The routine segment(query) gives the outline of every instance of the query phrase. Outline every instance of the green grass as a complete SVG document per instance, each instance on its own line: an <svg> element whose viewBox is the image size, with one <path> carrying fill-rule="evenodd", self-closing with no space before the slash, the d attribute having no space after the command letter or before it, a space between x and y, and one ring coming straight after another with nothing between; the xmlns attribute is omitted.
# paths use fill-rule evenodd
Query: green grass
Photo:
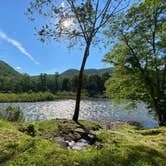
<svg viewBox="0 0 166 166"><path fill-rule="evenodd" d="M73 92L61 91L63 92L58 92L54 94L50 92L38 92L34 93L36 92L26 93L17 93L19 94L13 93L0 93L0 102L30 102L47 101L51 101L59 99L75 99L76 94ZM82 99L86 99L88 98L87 94L82 93L84 94L82 94ZM98 97L100 97L99 95Z"/></svg>
<svg viewBox="0 0 166 166"><path fill-rule="evenodd" d="M30 102L47 101L52 101L58 99L70 99L75 97L75 94L73 93L69 93L68 91L68 95L66 92L59 92L55 94L53 94L49 92L40 92L36 93L22 93L18 94L12 93L0 93L0 102Z"/></svg>
<svg viewBox="0 0 166 166"><path fill-rule="evenodd" d="M78 124L68 120L56 120L44 121L37 124L33 122L29 123L11 123L0 120L0 165L5 166L28 166L39 166L37 165L44 166L165 166L166 160L166 127L162 127L154 129L146 129L140 128L123 123L119 123L113 129L107 130L102 130L100 124L96 122L82 121ZM52 137L63 136L68 135L72 131L81 126L85 130L89 131L92 130L96 132L97 137L97 141L89 148L85 151L74 151L65 149L57 145L53 140L48 139ZM24 128L26 129L29 125L33 125L35 132L35 137L31 137L27 132L18 131Z"/></svg>

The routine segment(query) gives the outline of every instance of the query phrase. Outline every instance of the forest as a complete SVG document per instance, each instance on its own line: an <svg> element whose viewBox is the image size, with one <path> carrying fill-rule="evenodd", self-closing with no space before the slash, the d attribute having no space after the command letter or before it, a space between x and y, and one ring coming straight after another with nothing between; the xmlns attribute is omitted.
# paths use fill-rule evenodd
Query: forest
<svg viewBox="0 0 166 166"><path fill-rule="evenodd" d="M21 74L15 71L14 69L4 62L0 62L0 68L4 68L0 72L0 92L3 93L20 93L45 92L49 92L55 94L58 92L71 92L75 93L77 88L78 76L78 71L73 69L67 71L61 74L56 73L51 75L47 74L41 74L38 76L30 76L27 74ZM104 98L105 89L105 85L104 87L105 82L110 76L111 72L111 68L107 68L109 69L94 70L87 70L87 74L84 75L83 86L83 90L85 95L91 97L103 96Z"/></svg>

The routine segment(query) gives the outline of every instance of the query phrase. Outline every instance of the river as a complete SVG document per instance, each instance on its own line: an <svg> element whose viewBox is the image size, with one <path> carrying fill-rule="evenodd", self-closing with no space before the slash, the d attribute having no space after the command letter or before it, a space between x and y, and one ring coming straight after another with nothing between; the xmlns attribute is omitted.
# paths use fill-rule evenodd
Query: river
<svg viewBox="0 0 166 166"><path fill-rule="evenodd" d="M147 109L145 104L143 103L137 105L137 108L133 109L124 109L124 103L122 103L115 107L113 102L107 99L96 99L92 100L85 100L81 101L80 118L81 119L85 120L106 121L131 121L138 122L145 127L155 127L159 126L153 115L149 113L148 109ZM3 109L3 108L8 106L9 105L17 106L21 107L24 112L25 116L25 121L40 121L44 120L60 118L64 118L71 119L74 111L75 101L76 100L56 100L58 101L44 102L20 103L0 103L0 108Z"/></svg>

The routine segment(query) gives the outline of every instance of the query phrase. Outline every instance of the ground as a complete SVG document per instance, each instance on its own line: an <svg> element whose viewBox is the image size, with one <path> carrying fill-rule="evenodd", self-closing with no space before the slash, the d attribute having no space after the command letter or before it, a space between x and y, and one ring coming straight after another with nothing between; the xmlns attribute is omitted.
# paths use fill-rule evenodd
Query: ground
<svg viewBox="0 0 166 166"><path fill-rule="evenodd" d="M151 129L146 129L136 126L132 126L126 123L106 123L102 124L97 122L81 121L77 124L69 120L56 120L44 121L40 123L30 122L32 123L12 123L0 120L0 165L19 166L39 166L37 165L44 166L165 166L166 160L166 127L163 127ZM82 138L88 141L91 145L87 146L87 149L78 150L74 150L65 145L63 141L58 142L57 139L61 139L65 141L74 141L76 142Z"/></svg>

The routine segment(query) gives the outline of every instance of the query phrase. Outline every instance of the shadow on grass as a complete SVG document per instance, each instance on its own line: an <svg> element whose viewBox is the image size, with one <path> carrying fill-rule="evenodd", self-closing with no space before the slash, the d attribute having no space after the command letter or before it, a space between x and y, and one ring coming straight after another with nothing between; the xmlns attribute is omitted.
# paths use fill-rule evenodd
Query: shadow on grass
<svg viewBox="0 0 166 166"><path fill-rule="evenodd" d="M95 165L106 166L129 166L164 166L164 163L166 163L166 156L156 150L153 149L145 146L139 145L136 146L130 145L129 146L125 145L125 147L121 147L107 148L102 150L100 154L97 158L98 158L96 163L92 163Z"/></svg>

